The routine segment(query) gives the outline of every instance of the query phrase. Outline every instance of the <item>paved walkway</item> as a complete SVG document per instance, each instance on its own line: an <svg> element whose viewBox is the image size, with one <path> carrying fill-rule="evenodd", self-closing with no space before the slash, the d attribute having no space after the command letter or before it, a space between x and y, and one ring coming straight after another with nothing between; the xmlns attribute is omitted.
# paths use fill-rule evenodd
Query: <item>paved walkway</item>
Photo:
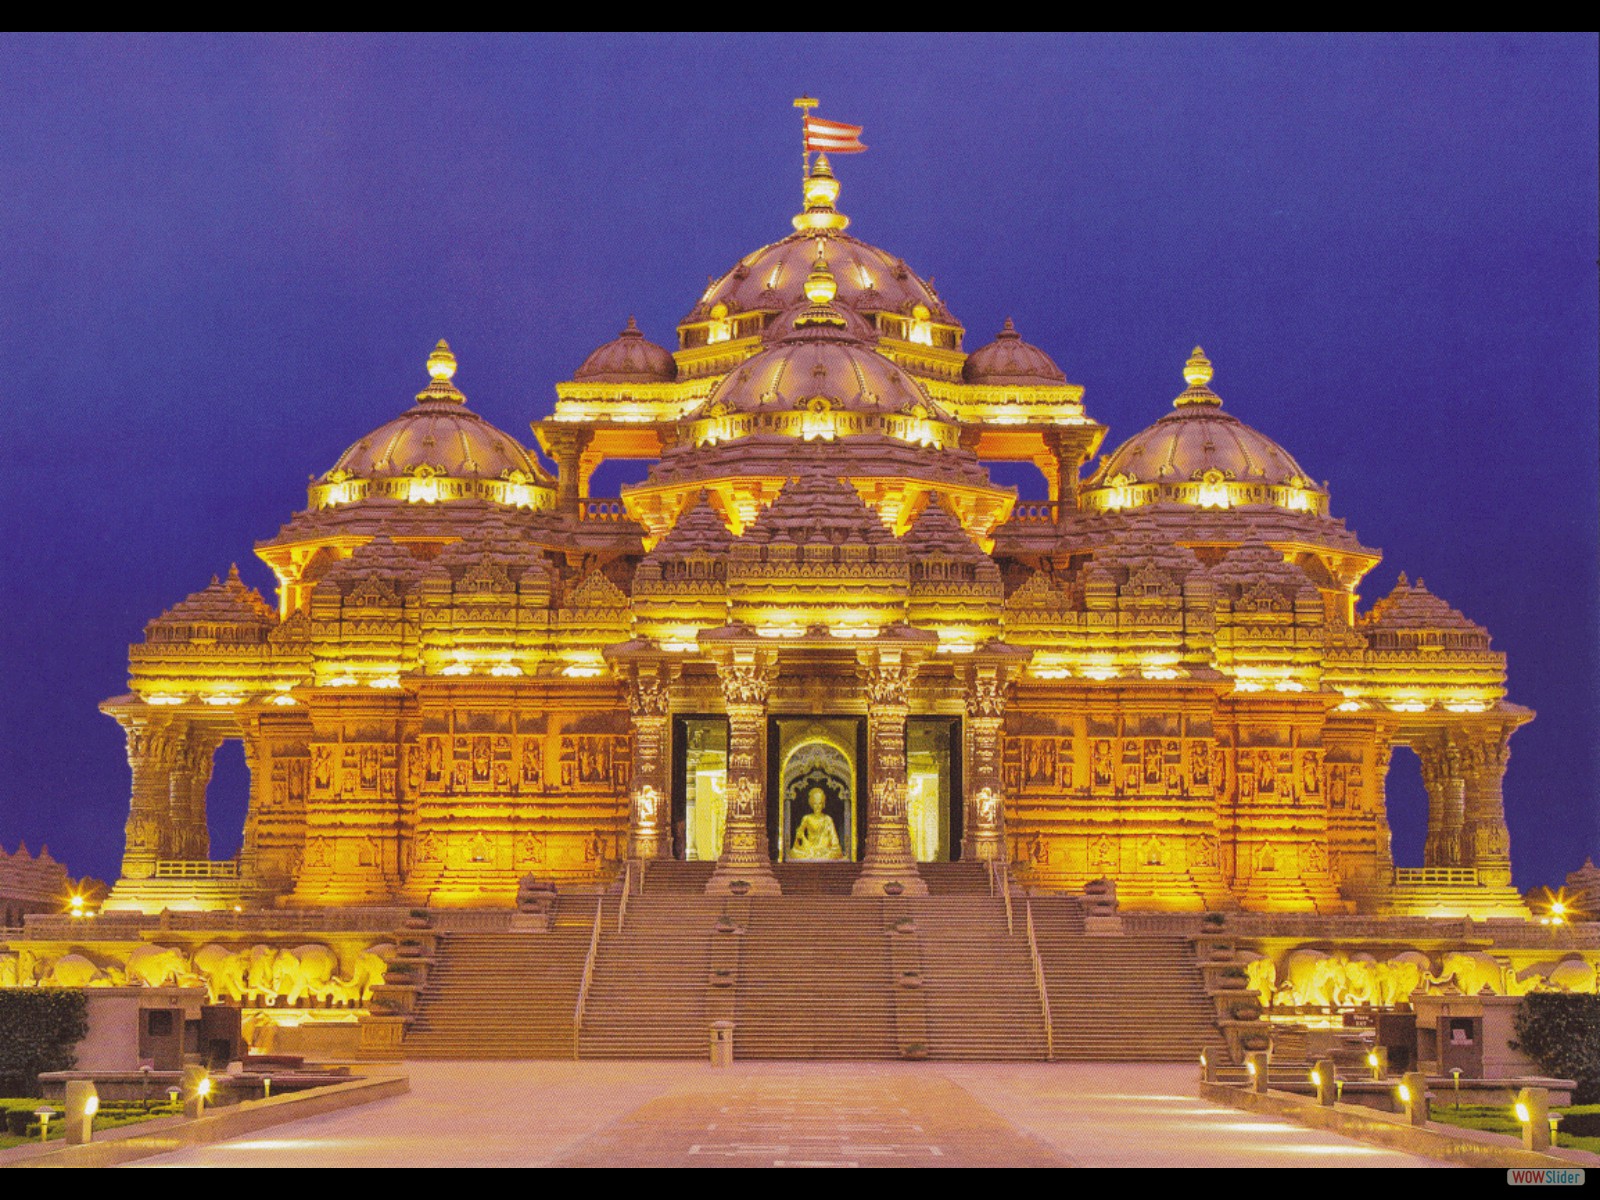
<svg viewBox="0 0 1600 1200"><path fill-rule="evenodd" d="M1194 1068L1184 1065L1058 1064L742 1063L721 1072L699 1063L537 1062L408 1063L412 1094L282 1126L262 1135L149 1159L137 1165L346 1167L369 1166L1083 1166L1087 1167L1428 1166L1439 1164L1197 1100Z"/></svg>

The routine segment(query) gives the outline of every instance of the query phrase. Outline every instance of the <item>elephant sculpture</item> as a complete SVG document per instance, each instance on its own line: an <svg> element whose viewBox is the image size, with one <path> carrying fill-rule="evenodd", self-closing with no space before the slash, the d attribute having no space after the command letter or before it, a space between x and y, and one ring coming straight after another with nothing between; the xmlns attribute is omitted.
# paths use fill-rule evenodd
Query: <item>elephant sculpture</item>
<svg viewBox="0 0 1600 1200"><path fill-rule="evenodd" d="M277 964L279 953L274 947L258 944L250 948L248 954L247 985L250 992L274 997L277 992Z"/></svg>
<svg viewBox="0 0 1600 1200"><path fill-rule="evenodd" d="M1537 963L1518 972L1512 985L1512 994L1521 995L1533 991L1554 991L1574 993L1595 993L1597 983L1597 973L1595 965L1582 957L1573 956L1556 963Z"/></svg>
<svg viewBox="0 0 1600 1200"><path fill-rule="evenodd" d="M1279 1002L1297 1006L1333 1006L1336 1002L1335 995L1343 980L1342 964L1331 958L1326 952L1309 949L1297 949L1286 956L1280 975L1277 997Z"/></svg>
<svg viewBox="0 0 1600 1200"><path fill-rule="evenodd" d="M351 975L348 979L334 981L335 998L346 1002L365 1003L370 999L372 988L384 983L389 959L395 952L394 943L379 943L359 952L355 958Z"/></svg>
<svg viewBox="0 0 1600 1200"><path fill-rule="evenodd" d="M1257 994L1263 1007L1271 1007L1276 996L1277 976L1275 965L1270 957L1249 952L1241 952L1241 957L1249 953L1243 964L1247 981L1247 987Z"/></svg>
<svg viewBox="0 0 1600 1200"><path fill-rule="evenodd" d="M127 978L130 984L140 984L151 987L158 987L182 981L182 977L187 974L188 961L181 951L171 948L152 944L139 946L130 953L127 960Z"/></svg>
<svg viewBox="0 0 1600 1200"><path fill-rule="evenodd" d="M1378 964L1374 968L1378 983L1378 1003L1390 1007L1407 1002L1431 972L1431 964L1427 956L1413 950L1401 952Z"/></svg>
<svg viewBox="0 0 1600 1200"><path fill-rule="evenodd" d="M303 996L309 995L325 1000L335 995L334 979L339 967L337 956L329 947L319 944L306 944L278 953L275 971L276 989L284 1004L295 1006Z"/></svg>
<svg viewBox="0 0 1600 1200"><path fill-rule="evenodd" d="M217 1003L222 997L237 1002L243 1000L247 987L247 978L251 959L248 951L234 951L215 943L209 943L195 952L193 960L194 972L204 981L210 1002Z"/></svg>
<svg viewBox="0 0 1600 1200"><path fill-rule="evenodd" d="M1508 970L1505 964L1485 953L1476 951L1454 951L1445 953L1439 976L1428 976L1429 985L1442 986L1453 980L1462 995L1477 995L1487 989L1494 994L1506 994L1505 982Z"/></svg>
<svg viewBox="0 0 1600 1200"><path fill-rule="evenodd" d="M78 954L67 954L55 959L43 980L43 985L51 987L78 988L89 986L101 973L99 967L86 956Z"/></svg>
<svg viewBox="0 0 1600 1200"><path fill-rule="evenodd" d="M1342 972L1341 986L1337 993L1336 1002L1342 1006L1364 1006L1380 1003L1381 991L1379 964L1373 955L1366 953L1350 954L1341 964Z"/></svg>

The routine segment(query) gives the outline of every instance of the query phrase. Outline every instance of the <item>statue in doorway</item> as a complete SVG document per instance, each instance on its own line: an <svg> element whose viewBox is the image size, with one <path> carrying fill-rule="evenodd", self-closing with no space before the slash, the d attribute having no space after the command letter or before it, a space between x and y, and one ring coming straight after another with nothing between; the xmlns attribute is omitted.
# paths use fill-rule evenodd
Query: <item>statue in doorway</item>
<svg viewBox="0 0 1600 1200"><path fill-rule="evenodd" d="M790 860L839 860L845 857L834 822L824 811L826 795L820 787L813 787L808 791L807 800L811 812L800 820L789 856Z"/></svg>

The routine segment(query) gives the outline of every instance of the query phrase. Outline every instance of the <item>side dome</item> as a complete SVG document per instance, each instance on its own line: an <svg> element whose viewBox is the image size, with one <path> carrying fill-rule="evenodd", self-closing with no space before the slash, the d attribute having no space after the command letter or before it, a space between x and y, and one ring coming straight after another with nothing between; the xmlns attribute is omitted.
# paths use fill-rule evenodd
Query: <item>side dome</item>
<svg viewBox="0 0 1600 1200"><path fill-rule="evenodd" d="M663 347L646 339L638 327L634 317L630 316L627 325L617 338L594 350L574 374L574 381L605 383L646 383L671 382L677 378L677 365L670 352Z"/></svg>
<svg viewBox="0 0 1600 1200"><path fill-rule="evenodd" d="M1105 458L1082 492L1085 507L1094 510L1117 510L1157 503L1178 503L1212 509L1265 505L1326 516L1328 493L1316 485L1290 454L1270 438L1221 410L1222 399L1207 386L1213 375L1211 364L1197 345L1183 372L1189 387L1173 401L1174 411L1126 441Z"/></svg>
<svg viewBox="0 0 1600 1200"><path fill-rule="evenodd" d="M328 472L312 483L309 500L313 509L373 498L431 501L477 497L521 507L544 507L537 492L547 491L548 475L518 441L466 407L466 398L452 383L457 360L443 339L428 358L429 386L417 395L414 406L351 445Z"/></svg>
<svg viewBox="0 0 1600 1200"><path fill-rule="evenodd" d="M1064 373L1044 351L1022 339L1016 331L1012 320L1007 318L1002 330L992 342L973 351L963 365L963 379L970 384L1006 386L1062 386L1067 381Z"/></svg>

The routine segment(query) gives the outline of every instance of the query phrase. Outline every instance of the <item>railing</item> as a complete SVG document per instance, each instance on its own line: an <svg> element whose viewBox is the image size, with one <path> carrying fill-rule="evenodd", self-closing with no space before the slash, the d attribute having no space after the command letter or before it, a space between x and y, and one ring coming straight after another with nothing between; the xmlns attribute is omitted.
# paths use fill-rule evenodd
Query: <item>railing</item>
<svg viewBox="0 0 1600 1200"><path fill-rule="evenodd" d="M597 896L596 912L589 946L584 965L580 987L574 1010L573 1033L573 1058L578 1059L582 1023L585 1015L588 991L591 986L603 918L604 896Z"/></svg>
<svg viewBox="0 0 1600 1200"><path fill-rule="evenodd" d="M1054 502L1021 502L1014 505L1009 518L1009 522L1023 524L1053 524L1057 521L1058 505Z"/></svg>
<svg viewBox="0 0 1600 1200"><path fill-rule="evenodd" d="M154 877L160 879L237 879L239 875L238 863L234 861L182 860L158 860L154 865Z"/></svg>
<svg viewBox="0 0 1600 1200"><path fill-rule="evenodd" d="M625 506L621 500L594 500L586 499L580 502L579 512L580 518L585 521L619 522L629 519Z"/></svg>
<svg viewBox="0 0 1600 1200"><path fill-rule="evenodd" d="M1398 887L1477 886L1479 882L1477 869L1473 867L1424 867L1420 868L1395 868L1393 874L1393 884Z"/></svg>
<svg viewBox="0 0 1600 1200"><path fill-rule="evenodd" d="M1014 916L1008 868L1004 865L991 860L991 868L998 883L1003 899L1008 936L1014 935Z"/></svg>
<svg viewBox="0 0 1600 1200"><path fill-rule="evenodd" d="M1026 930L1036 986L1039 994L1045 1032L1047 1061L1054 1061L1053 1023L1047 985L1038 947L1030 900L1026 904Z"/></svg>
<svg viewBox="0 0 1600 1200"><path fill-rule="evenodd" d="M619 934L623 931L629 897L632 889L634 864L630 859L625 865L623 879L623 886L619 906L616 929Z"/></svg>

